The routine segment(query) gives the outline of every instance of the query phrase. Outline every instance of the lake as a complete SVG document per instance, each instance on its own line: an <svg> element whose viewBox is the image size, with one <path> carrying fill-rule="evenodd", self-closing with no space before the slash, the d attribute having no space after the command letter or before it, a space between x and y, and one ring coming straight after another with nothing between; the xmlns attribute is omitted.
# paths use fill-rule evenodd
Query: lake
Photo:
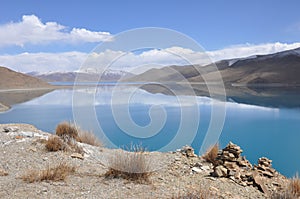
<svg viewBox="0 0 300 199"><path fill-rule="evenodd" d="M229 140L239 145L244 150L244 154L252 164L256 164L259 157L265 156L273 160L273 167L283 174L290 177L300 171L300 108L273 108L228 102L222 103L206 97L172 96L160 94L153 94L129 85L114 86L113 84L99 86L95 88L65 89L58 89L39 97L23 103L15 105L8 112L0 113L0 123L29 123L44 131L53 133L57 124L63 121L75 122L83 129L94 131L97 136L102 139L107 147L121 147L128 146L132 143L142 144L149 150L169 151L178 149L187 144L191 144L197 152L202 151L204 145L218 138L221 147L225 147Z"/></svg>

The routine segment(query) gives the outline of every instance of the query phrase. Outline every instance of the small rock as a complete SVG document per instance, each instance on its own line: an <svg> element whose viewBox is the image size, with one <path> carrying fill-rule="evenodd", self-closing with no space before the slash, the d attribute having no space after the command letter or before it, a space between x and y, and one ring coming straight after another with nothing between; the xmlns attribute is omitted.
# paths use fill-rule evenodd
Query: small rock
<svg viewBox="0 0 300 199"><path fill-rule="evenodd" d="M4 170L0 168L0 176L7 176L8 174L9 173Z"/></svg>
<svg viewBox="0 0 300 199"><path fill-rule="evenodd" d="M17 135L16 134L15 139L23 139L24 137L20 135Z"/></svg>
<svg viewBox="0 0 300 199"><path fill-rule="evenodd" d="M213 181L216 181L218 179L211 177L207 177L205 178Z"/></svg>
<svg viewBox="0 0 300 199"><path fill-rule="evenodd" d="M75 153L71 154L72 159L73 158L77 158L83 160L84 159L83 155L82 155L78 153Z"/></svg>
<svg viewBox="0 0 300 199"><path fill-rule="evenodd" d="M31 146L31 148L30 146L28 150L34 152L38 151L37 150L35 147Z"/></svg>
<svg viewBox="0 0 300 199"><path fill-rule="evenodd" d="M194 167L193 166L192 171L196 173L201 173L202 171L203 170L198 167Z"/></svg>
<svg viewBox="0 0 300 199"><path fill-rule="evenodd" d="M218 177L223 177L227 176L227 169L221 165L218 166L214 168L213 176Z"/></svg>
<svg viewBox="0 0 300 199"><path fill-rule="evenodd" d="M263 178L257 173L259 172L253 172L253 178L255 183L261 191L267 195L269 195L269 192L265 184Z"/></svg>
<svg viewBox="0 0 300 199"><path fill-rule="evenodd" d="M238 170L239 169L238 165L234 162L229 162L225 161L223 165L228 169L233 170Z"/></svg>
<svg viewBox="0 0 300 199"><path fill-rule="evenodd" d="M175 156L175 161L180 161L181 159L182 158L176 157Z"/></svg>
<svg viewBox="0 0 300 199"><path fill-rule="evenodd" d="M48 157L44 157L43 160L43 161L47 161L48 159Z"/></svg>
<svg viewBox="0 0 300 199"><path fill-rule="evenodd" d="M16 132L20 129L19 128L15 126L11 126L9 127L5 127L4 126L3 131L7 133L10 132Z"/></svg>
<svg viewBox="0 0 300 199"><path fill-rule="evenodd" d="M228 176L229 175L230 176L234 176L236 173L237 172L233 170L229 170Z"/></svg>
<svg viewBox="0 0 300 199"><path fill-rule="evenodd" d="M210 166L206 165L199 167L203 170L210 170L211 169Z"/></svg>
<svg viewBox="0 0 300 199"><path fill-rule="evenodd" d="M245 187L247 186L247 183L243 181L242 180L239 184Z"/></svg>
<svg viewBox="0 0 300 199"><path fill-rule="evenodd" d="M209 186L209 190L213 192L218 193L219 191L220 190L215 187L211 186L210 188Z"/></svg>
<svg viewBox="0 0 300 199"><path fill-rule="evenodd" d="M47 187L43 187L42 190L42 192L47 192L48 191Z"/></svg>
<svg viewBox="0 0 300 199"><path fill-rule="evenodd" d="M260 172L265 176L266 176L270 178L274 177L274 176L271 172L267 171L262 171L264 172Z"/></svg>
<svg viewBox="0 0 300 199"><path fill-rule="evenodd" d="M194 149L190 146L185 146L181 149L181 153L187 156L188 157L196 157L198 156L194 153Z"/></svg>
<svg viewBox="0 0 300 199"><path fill-rule="evenodd" d="M34 137L34 133L32 132L20 132L20 136L31 138Z"/></svg>

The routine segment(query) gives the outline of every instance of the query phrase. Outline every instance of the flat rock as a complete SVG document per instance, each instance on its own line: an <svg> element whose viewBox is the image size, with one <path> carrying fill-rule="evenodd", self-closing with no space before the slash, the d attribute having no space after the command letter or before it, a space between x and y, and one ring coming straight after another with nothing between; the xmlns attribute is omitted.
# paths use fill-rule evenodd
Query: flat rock
<svg viewBox="0 0 300 199"><path fill-rule="evenodd" d="M34 133L32 132L27 132L21 131L23 132L20 132L19 136L31 138L32 137L34 137Z"/></svg>
<svg viewBox="0 0 300 199"><path fill-rule="evenodd" d="M83 160L84 159L83 155L82 155L78 153L75 153L71 154L72 159L73 158L77 158Z"/></svg>
<svg viewBox="0 0 300 199"><path fill-rule="evenodd" d="M218 177L223 177L227 176L227 170L224 166L220 165L214 168L213 176Z"/></svg>
<svg viewBox="0 0 300 199"><path fill-rule="evenodd" d="M7 133L10 132L16 132L20 129L18 127L14 126L9 126L7 127L3 127L3 131Z"/></svg>
<svg viewBox="0 0 300 199"><path fill-rule="evenodd" d="M259 173L255 171L254 173L253 171L253 178L255 183L261 190L261 191L267 195L270 195L269 191L266 186L264 182L263 177L259 175Z"/></svg>
<svg viewBox="0 0 300 199"><path fill-rule="evenodd" d="M193 166L192 171L196 173L201 173L203 170L198 167L194 167Z"/></svg>

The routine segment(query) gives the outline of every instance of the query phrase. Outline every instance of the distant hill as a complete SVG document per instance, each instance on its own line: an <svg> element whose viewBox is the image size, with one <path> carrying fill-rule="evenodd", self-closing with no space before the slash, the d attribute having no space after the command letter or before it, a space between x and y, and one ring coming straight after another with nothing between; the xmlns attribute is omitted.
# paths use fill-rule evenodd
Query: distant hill
<svg viewBox="0 0 300 199"><path fill-rule="evenodd" d="M31 72L26 74L40 79L47 82L74 82L76 79L76 77L80 77L80 81L89 82L94 82L99 81L100 76L99 73L91 72L87 73L81 72L59 72L43 73ZM110 70L108 70L103 73L101 77L101 81L117 81L122 78L128 78L133 76L132 74L124 71Z"/></svg>
<svg viewBox="0 0 300 199"><path fill-rule="evenodd" d="M214 70L215 67L195 65L196 66L169 66L159 69L151 69L139 75L127 79L127 81L150 82L154 82L151 84L146 84L140 87L152 93L161 93L169 95L180 95L187 95L208 96L221 99L224 94L222 87L215 84L216 80L216 76L218 72L221 74L225 87L226 95L227 100L243 103L263 106L280 107L300 107L300 48L268 55L259 55L243 58L224 60L215 63L218 69L218 71ZM207 84L210 84L212 89L208 90ZM186 84L183 82L189 82L191 85ZM204 79L208 81L206 83Z"/></svg>
<svg viewBox="0 0 300 199"><path fill-rule="evenodd" d="M184 80L191 82L204 82L203 77L210 82L214 82L216 79L216 75L219 70L226 86L227 85L245 85L249 86L266 84L273 85L300 85L300 80L299 76L300 72L300 48L292 50L285 51L273 54L252 56L248 58L243 58L224 60L215 63L218 68L218 71L212 70L213 67L196 65L197 66L170 66L159 69L152 69L134 77L127 79L130 81L139 81L162 82L179 82Z"/></svg>
<svg viewBox="0 0 300 199"><path fill-rule="evenodd" d="M47 88L51 87L51 85L41 80L31 76L14 71L5 67L0 67L0 89L9 89L36 88Z"/></svg>

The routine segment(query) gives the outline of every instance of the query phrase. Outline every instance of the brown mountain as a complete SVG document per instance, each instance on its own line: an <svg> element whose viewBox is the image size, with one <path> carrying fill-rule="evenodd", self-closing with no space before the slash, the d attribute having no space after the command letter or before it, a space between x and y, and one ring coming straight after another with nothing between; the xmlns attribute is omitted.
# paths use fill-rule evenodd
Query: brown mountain
<svg viewBox="0 0 300 199"><path fill-rule="evenodd" d="M187 95L209 96L214 97L223 96L222 88L214 84L218 73L221 74L225 87L227 99L242 103L276 107L300 107L300 48L267 55L258 55L247 58L224 60L215 63L219 71L214 70L210 65L202 66L198 65L192 66L171 66L160 69L152 69L129 79L127 81L151 82L155 83L145 85L141 88L153 93L162 93L170 95L178 94ZM209 92L206 84L214 85L215 86ZM193 89L191 90L187 83L189 83ZM205 78L208 82L203 82Z"/></svg>
<svg viewBox="0 0 300 199"><path fill-rule="evenodd" d="M224 60L215 63L218 69L218 71L213 70L210 65L202 66L197 65L193 66L171 66L160 69L152 69L129 79L129 81L162 82L176 82L187 81L191 82L204 83L203 77L210 82L214 82L216 79L216 75L219 71L225 84L226 85L247 85L245 86L266 85L283 86L300 85L300 80L299 76L300 72L300 48L292 50L266 55L258 55L247 58Z"/></svg>
<svg viewBox="0 0 300 199"><path fill-rule="evenodd" d="M41 80L12 70L5 67L0 67L0 89L26 89L33 88L31 89L38 88L47 88L51 87L51 85Z"/></svg>

